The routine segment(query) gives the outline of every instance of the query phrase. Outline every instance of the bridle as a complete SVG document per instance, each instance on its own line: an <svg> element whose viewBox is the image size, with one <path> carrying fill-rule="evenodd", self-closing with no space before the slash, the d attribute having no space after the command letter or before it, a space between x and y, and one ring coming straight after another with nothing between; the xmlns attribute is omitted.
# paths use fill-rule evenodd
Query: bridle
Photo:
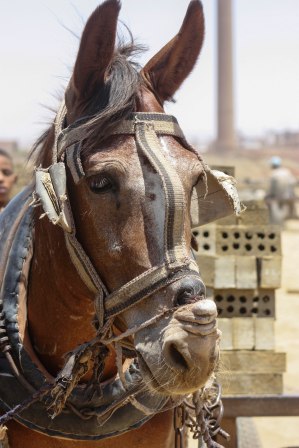
<svg viewBox="0 0 299 448"><path fill-rule="evenodd" d="M82 141L85 137L84 132L78 127L63 128L66 111L64 103L58 113L55 123L55 139L52 165L46 170L40 168L36 169L36 193L42 203L44 211L55 225L60 225L63 229L67 248L71 259L78 273L90 291L94 293L98 320L101 326L109 319L128 309L171 283L188 275L199 275L197 264L188 252L184 236L184 224L187 211L185 194L180 180L175 170L165 157L159 136L168 135L179 138L186 149L191 150L185 139L176 119L172 116L160 113L143 113L137 112L119 125L112 131L111 135L131 135L135 136L137 148L144 155L160 177L163 188L165 204L164 239L164 263L153 267L139 275L117 290L110 293L77 238L75 225L70 204L66 190L66 164L69 169L76 185L83 180L85 175L81 160Z"/></svg>
<svg viewBox="0 0 299 448"><path fill-rule="evenodd" d="M64 383L68 382L69 388L64 387L64 391L58 388L57 393L65 396L59 400L59 406L55 406L55 414L60 412L70 392L85 372L80 361L88 352L93 356L91 347L106 346L110 343L115 343L118 362L118 374L123 378L121 367L122 347L128 348L127 338L175 310L165 310L154 318L147 321L138 327L130 329L118 336L113 335L112 326L115 317L170 284L187 276L195 276L200 278L197 264L188 251L184 235L184 224L187 211L185 193L180 179L172 165L166 160L159 137L164 135L173 136L179 139L187 150L191 150L175 118L163 113L135 113L125 120L112 131L110 135L133 135L138 149L158 174L163 188L165 207L164 234L164 263L152 267L116 290L110 293L76 236L75 224L66 188L66 165L69 169L76 185L81 182L85 175L81 159L82 142L85 137L85 132L73 125L65 129L63 127L66 115L66 108L63 102L55 121L55 140L53 148L53 164L47 169L37 168L36 173L36 194L42 203L44 211L55 225L60 225L63 229L67 248L72 262L81 278L94 296L96 315L98 325L97 336L93 342L76 350L73 360L71 385L63 373L61 373ZM102 357L104 350L100 350ZM135 351L132 345L130 350ZM74 382L75 372L77 376Z"/></svg>
<svg viewBox="0 0 299 448"><path fill-rule="evenodd" d="M175 170L165 157L159 137L164 135L177 137L184 147L198 155L187 143L176 119L172 116L161 113L134 113L114 128L109 135L134 135L137 149L148 161L160 178L163 189L165 206L164 235L164 263L153 267L133 279L113 292L109 292L76 235L76 229L66 185L66 168L67 166L76 185L81 182L85 175L81 159L82 143L86 137L86 127L81 125L81 121L65 128L66 108L64 102L59 110L55 122L55 139L53 149L51 166L46 169L36 168L35 201L42 204L44 212L53 224L62 228L70 258L78 273L94 297L97 326L97 334L94 339L74 349L70 354L65 366L55 379L53 383L42 388L24 405L24 409L34 402L47 396L47 407L53 418L61 413L66 405L84 419L95 416L103 422L108 420L115 411L129 401L137 409L148 418L157 412L174 407L182 402L185 397L178 397L177 401L165 400L152 408L136 399L136 395L142 384L132 387L132 383L128 386L126 375L122 368L123 351L133 358L136 351L128 338L144 328L152 325L160 319L173 313L176 308L167 309L137 327L130 328L121 334L116 336L113 331L113 320L121 313L174 282L188 276L200 277L197 265L188 250L184 236L185 217L187 213L185 194L180 180ZM88 409L83 413L71 405L67 400L79 381L89 368L89 362L93 360L94 368L91 384L97 388L100 383L108 344L113 344L116 351L116 360L119 378L126 393L100 415L98 411ZM225 191L226 196L231 198L230 192L221 185L216 192ZM237 207L235 201L231 199L229 213ZM205 182L203 191L199 192L204 198L207 193ZM203 164L205 178L211 175ZM14 414L13 410L6 413L10 419ZM14 412L21 412L22 404ZM136 368L133 360L130 369ZM210 193L215 195L215 190Z"/></svg>

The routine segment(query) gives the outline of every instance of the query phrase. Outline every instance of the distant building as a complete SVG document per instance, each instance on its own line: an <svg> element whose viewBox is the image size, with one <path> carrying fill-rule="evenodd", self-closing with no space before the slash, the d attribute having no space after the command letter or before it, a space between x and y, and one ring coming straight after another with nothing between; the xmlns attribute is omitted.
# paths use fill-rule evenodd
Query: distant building
<svg viewBox="0 0 299 448"><path fill-rule="evenodd" d="M299 132L286 130L280 133L275 133L274 136L274 145L281 146L299 146Z"/></svg>
<svg viewBox="0 0 299 448"><path fill-rule="evenodd" d="M249 136L239 132L238 139L241 148L250 149L272 148L283 149L295 149L299 148L299 131L291 131L287 130L279 132L274 130L270 130L262 135L258 136L253 135Z"/></svg>

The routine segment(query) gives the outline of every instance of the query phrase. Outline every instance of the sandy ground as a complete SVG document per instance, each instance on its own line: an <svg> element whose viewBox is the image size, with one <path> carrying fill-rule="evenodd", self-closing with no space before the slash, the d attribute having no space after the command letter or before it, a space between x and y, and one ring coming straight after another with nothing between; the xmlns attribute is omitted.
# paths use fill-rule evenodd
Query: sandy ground
<svg viewBox="0 0 299 448"><path fill-rule="evenodd" d="M277 291L276 302L276 313L277 319L275 324L276 346L276 351L287 353L287 370L284 376L284 393L290 394L294 393L299 395L299 287L299 221L288 221L282 233L283 265L282 270L282 287ZM253 419L260 439L262 448L299 448L299 417L293 418L277 418L257 418ZM198 448L197 441L189 440L189 448Z"/></svg>

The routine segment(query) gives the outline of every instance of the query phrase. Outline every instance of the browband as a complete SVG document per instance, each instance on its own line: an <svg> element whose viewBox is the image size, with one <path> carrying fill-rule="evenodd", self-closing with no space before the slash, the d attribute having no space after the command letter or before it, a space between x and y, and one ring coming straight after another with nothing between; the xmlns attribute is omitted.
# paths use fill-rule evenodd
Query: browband
<svg viewBox="0 0 299 448"><path fill-rule="evenodd" d="M109 132L108 137L114 135L134 135L136 132L136 125L143 122L153 127L156 135L164 135L173 136L181 139L186 147L190 147L187 143L184 135L175 117L174 116L161 113L145 113L137 112L132 114L126 119ZM60 133L57 137L57 152L56 150L57 161L61 160L64 153L70 151L72 146L76 146L77 150L81 146L80 144L86 137L86 133L85 129L81 127L77 128L74 124L65 129L61 129Z"/></svg>

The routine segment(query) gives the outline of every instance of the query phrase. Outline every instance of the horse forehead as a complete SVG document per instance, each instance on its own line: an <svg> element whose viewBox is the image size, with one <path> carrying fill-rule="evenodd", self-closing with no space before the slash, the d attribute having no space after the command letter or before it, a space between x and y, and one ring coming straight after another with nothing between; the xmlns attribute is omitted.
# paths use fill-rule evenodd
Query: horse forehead
<svg viewBox="0 0 299 448"><path fill-rule="evenodd" d="M113 137L105 144L84 157L84 168L88 171L95 172L103 167L103 165L113 165L129 177L134 176L144 176L145 171L149 175L153 170L151 163L137 148L135 138L128 135ZM171 163L182 179L189 180L192 173L198 174L202 167L197 156L183 146L176 138L169 136L160 136L160 147L155 148L156 151L163 151L165 162Z"/></svg>
<svg viewBox="0 0 299 448"><path fill-rule="evenodd" d="M140 170L139 166L140 166L139 158L133 136L118 136L111 139L105 144L87 154L83 155L83 163L86 170L93 169L104 164L113 163L121 169L128 173L133 170Z"/></svg>
<svg viewBox="0 0 299 448"><path fill-rule="evenodd" d="M189 180L192 178L192 173L196 178L203 170L203 166L196 154L182 146L174 137L168 136L161 136L160 139L161 146L165 157L175 168L178 173L184 179L185 178Z"/></svg>

